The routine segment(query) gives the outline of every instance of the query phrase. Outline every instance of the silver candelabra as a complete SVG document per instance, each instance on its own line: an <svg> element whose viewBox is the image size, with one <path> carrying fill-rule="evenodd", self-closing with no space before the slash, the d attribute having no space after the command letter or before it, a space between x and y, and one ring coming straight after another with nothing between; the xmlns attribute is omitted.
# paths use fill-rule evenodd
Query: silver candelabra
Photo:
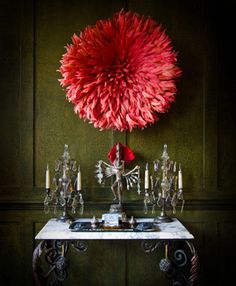
<svg viewBox="0 0 236 286"><path fill-rule="evenodd" d="M151 204L154 211L155 206L161 208L160 215L155 218L155 222L167 222L171 221L171 217L167 216L166 209L171 207L173 214L175 214L177 205L180 201L182 203L181 210L182 212L185 202L183 196L183 180L182 175L181 164L180 163L177 171L177 163L171 160L168 154L167 150L167 146L165 143L163 152L160 160L155 160L153 163L153 173L149 178L149 173L148 164L146 165L145 176L145 183L144 204L146 212L148 204Z"/></svg>
<svg viewBox="0 0 236 286"><path fill-rule="evenodd" d="M46 171L46 192L44 202L44 209L47 214L50 210L50 205L52 205L54 209L55 214L59 205L63 210L62 215L57 220L63 221L72 220L72 216L70 216L68 212L69 207L75 215L78 205L80 205L80 211L83 212L84 200L83 201L81 182L81 173L80 166L77 167L77 162L73 159L71 159L68 150L68 145L64 145L64 152L60 159L55 161L54 175L52 180L54 186L51 190L50 185L50 173L48 165Z"/></svg>

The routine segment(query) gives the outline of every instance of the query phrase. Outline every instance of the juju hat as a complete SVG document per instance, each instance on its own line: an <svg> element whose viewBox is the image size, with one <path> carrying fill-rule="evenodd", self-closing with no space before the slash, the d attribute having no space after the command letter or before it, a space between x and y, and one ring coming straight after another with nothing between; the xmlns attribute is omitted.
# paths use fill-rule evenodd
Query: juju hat
<svg viewBox="0 0 236 286"><path fill-rule="evenodd" d="M67 99L73 103L75 112L82 118L93 124L95 128L103 129L126 130L132 131L133 127L144 128L158 120L158 114L167 112L177 93L176 80L181 76L181 71L177 64L177 55L170 40L162 26L149 17L140 16L136 13L121 10L110 19L100 20L93 26L87 26L79 35L73 34L71 44L66 45L66 52L62 57L59 71L62 76L60 83L66 90Z"/></svg>

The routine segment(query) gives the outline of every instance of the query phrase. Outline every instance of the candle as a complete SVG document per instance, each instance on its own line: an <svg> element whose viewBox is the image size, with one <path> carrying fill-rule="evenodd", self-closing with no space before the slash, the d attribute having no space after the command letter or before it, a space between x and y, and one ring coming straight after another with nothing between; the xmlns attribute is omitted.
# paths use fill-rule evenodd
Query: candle
<svg viewBox="0 0 236 286"><path fill-rule="evenodd" d="M49 167L47 163L46 174L46 189L50 189L50 176Z"/></svg>
<svg viewBox="0 0 236 286"><path fill-rule="evenodd" d="M80 166L78 167L77 180L77 191L81 191L82 189L81 179L81 175Z"/></svg>
<svg viewBox="0 0 236 286"><path fill-rule="evenodd" d="M179 191L181 189L183 189L183 182L182 175L181 164L179 164L178 177L178 187Z"/></svg>
<svg viewBox="0 0 236 286"><path fill-rule="evenodd" d="M144 186L145 190L149 189L149 176L148 163L146 164L145 177Z"/></svg>

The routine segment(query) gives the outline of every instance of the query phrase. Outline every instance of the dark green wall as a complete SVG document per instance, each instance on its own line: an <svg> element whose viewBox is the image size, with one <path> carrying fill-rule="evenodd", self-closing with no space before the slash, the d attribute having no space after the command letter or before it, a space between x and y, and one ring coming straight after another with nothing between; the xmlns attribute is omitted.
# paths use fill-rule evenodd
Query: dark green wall
<svg viewBox="0 0 236 286"><path fill-rule="evenodd" d="M234 273L233 262L236 252L234 242L236 238L235 212L236 200L234 185L235 134L233 97L235 93L234 67L235 61L233 39L234 33L234 5L228 0L216 4L209 0L205 1L109 0L50 0L11 0L0 0L0 133L2 137L0 147L0 240L1 244L0 285L32 285L31 262L35 234L52 215L45 215L42 210L45 166L48 162L53 167L54 160L61 155L65 142L69 145L71 155L80 162L83 174L84 195L86 203L84 216L100 215L107 209L111 199L111 193L105 188L99 187L94 178L94 165L98 159L107 160L106 155L113 144L118 141L128 144L136 154L136 162L144 168L145 162L160 157L163 144L168 143L170 157L182 162L184 177L184 190L186 202L186 212L176 215L182 220L195 236L195 243L200 254L201 268L199 285L229 285ZM179 94L169 113L162 116L159 122L147 129L128 132L99 131L87 123L80 120L73 112L72 107L65 99L65 93L58 84L60 59L74 32L79 33L85 26L94 24L97 20L110 17L124 7L153 18L164 25L179 55L179 63L184 72L179 85ZM76 280L82 285L136 285L169 285L158 270L157 257L143 254L138 243L122 242L92 242L88 252L80 256L73 256L68 285L75 285ZM143 216L141 198L134 193L125 196L128 215Z"/></svg>

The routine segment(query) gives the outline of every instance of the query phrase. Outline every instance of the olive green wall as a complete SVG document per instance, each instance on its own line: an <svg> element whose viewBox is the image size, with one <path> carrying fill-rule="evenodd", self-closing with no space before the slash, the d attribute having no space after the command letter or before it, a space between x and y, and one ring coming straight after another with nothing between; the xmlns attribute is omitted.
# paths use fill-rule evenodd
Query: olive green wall
<svg viewBox="0 0 236 286"><path fill-rule="evenodd" d="M2 137L0 145L0 237L1 246L0 284L7 285L32 285L31 260L35 234L53 214L45 215L42 210L42 203L44 192L44 176L46 163L53 167L54 160L62 154L64 143L68 144L71 156L80 161L83 177L84 195L86 203L84 216L100 215L107 209L112 197L107 185L101 188L94 179L94 165L98 159L107 160L106 155L113 144L118 141L129 145L136 155L136 162L144 168L145 163L159 157L164 143L168 144L170 157L182 163L186 204L186 212L176 214L195 236L195 242L200 255L201 267L199 285L229 285L234 274L233 259L236 253L234 242L236 238L236 227L234 218L236 202L234 186L234 164L235 152L234 143L235 127L233 119L234 115L232 100L235 90L235 83L233 71L235 60L232 41L234 17L233 12L233 4L228 0L213 5L210 0L206 1L108 0L34 0L0 0L0 133ZM179 85L179 94L169 113L161 116L160 121L145 130L135 130L130 133L126 132L99 131L89 124L80 120L73 112L72 107L65 99L65 93L59 85L59 61L74 32L79 33L85 26L95 24L96 20L111 17L113 13L124 7L151 17L166 27L166 32L171 38L175 48L179 53L179 63L184 72ZM80 255L73 255L69 280L66 285L75 285L76 281L82 285L136 285L169 285L158 270L158 261L155 255L147 256L141 250L137 242L92 242L87 253ZM141 198L133 192L125 195L128 215L144 216Z"/></svg>

